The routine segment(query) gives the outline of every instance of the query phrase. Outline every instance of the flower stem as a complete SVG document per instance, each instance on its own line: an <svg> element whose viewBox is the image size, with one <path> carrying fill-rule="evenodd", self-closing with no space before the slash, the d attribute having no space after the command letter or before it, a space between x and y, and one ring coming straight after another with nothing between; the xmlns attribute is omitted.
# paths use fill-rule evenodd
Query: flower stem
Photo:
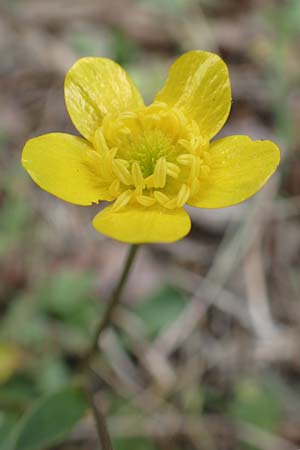
<svg viewBox="0 0 300 450"><path fill-rule="evenodd" d="M99 323L95 333L95 336L91 346L84 358L83 363L86 370L90 371L90 364L93 358L97 354L99 341L103 333L109 326L116 308L119 303L132 266L139 247L138 245L131 245L122 271L118 282L108 302L103 316ZM113 450L111 441L106 423L106 419L94 400L94 393L91 387L88 392L92 409L96 424L99 441L101 446L101 450Z"/></svg>
<svg viewBox="0 0 300 450"><path fill-rule="evenodd" d="M125 262L124 267L118 282L114 290L113 291L103 316L96 330L94 340L86 358L88 363L97 352L99 340L103 333L110 324L115 310L118 305L126 283L136 255L139 245L131 245Z"/></svg>
<svg viewBox="0 0 300 450"><path fill-rule="evenodd" d="M106 419L98 404L96 404L94 397L94 392L92 386L87 386L87 392L92 411L93 413L96 426L97 434L100 445L101 450L113 450L113 448L106 421Z"/></svg>

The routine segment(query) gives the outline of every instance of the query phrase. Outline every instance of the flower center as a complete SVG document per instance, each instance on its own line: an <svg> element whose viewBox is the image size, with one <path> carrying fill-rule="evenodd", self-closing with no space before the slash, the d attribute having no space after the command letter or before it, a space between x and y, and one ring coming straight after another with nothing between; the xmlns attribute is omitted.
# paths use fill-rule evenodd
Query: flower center
<svg viewBox="0 0 300 450"><path fill-rule="evenodd" d="M139 164L142 173L144 177L148 177L154 172L157 161L161 158L165 158L171 155L173 149L171 139L160 130L155 129L153 130L146 130L134 136L130 136L123 148L120 149L119 153L124 159L128 161L131 168L135 161Z"/></svg>
<svg viewBox="0 0 300 450"><path fill-rule="evenodd" d="M210 171L209 164L208 142L201 137L198 126L194 121L188 121L181 111L171 109L161 103L155 103L137 112L126 112L114 117L106 116L101 127L97 130L94 141L95 148L98 152L98 168L99 176L105 184L111 200L115 200L113 209L117 211L121 209L130 202L136 202L143 206L151 206L158 203L167 208L172 209L181 207L194 195L199 191L202 179L206 177Z"/></svg>

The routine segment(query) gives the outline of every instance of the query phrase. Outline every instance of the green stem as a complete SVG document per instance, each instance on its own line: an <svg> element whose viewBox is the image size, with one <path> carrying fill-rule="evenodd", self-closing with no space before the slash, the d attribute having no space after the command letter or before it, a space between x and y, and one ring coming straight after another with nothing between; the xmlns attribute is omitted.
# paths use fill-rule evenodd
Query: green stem
<svg viewBox="0 0 300 450"><path fill-rule="evenodd" d="M86 357L88 362L90 362L92 358L96 353L98 349L98 345L100 338L104 332L110 324L115 310L118 305L126 283L136 255L139 245L131 245L128 254L127 258L125 262L124 267L118 282L108 302L106 309L102 318L96 330L94 339L91 347Z"/></svg>
<svg viewBox="0 0 300 450"><path fill-rule="evenodd" d="M118 282L108 302L103 316L96 330L94 339L90 348L85 357L83 362L86 369L90 369L90 364L93 358L97 354L99 341L104 331L108 328L111 323L113 315L119 303L128 278L139 247L138 245L131 245L122 271ZM101 446L101 450L113 450L111 441L106 423L105 417L96 405L94 399L93 390L89 388L89 396L96 424L99 441Z"/></svg>
<svg viewBox="0 0 300 450"><path fill-rule="evenodd" d="M88 396L91 406L95 421L97 433L98 438L101 450L113 450L113 448L106 421L106 419L104 415L100 409L99 404L96 404L94 397L94 392L92 386L87 386L87 392Z"/></svg>

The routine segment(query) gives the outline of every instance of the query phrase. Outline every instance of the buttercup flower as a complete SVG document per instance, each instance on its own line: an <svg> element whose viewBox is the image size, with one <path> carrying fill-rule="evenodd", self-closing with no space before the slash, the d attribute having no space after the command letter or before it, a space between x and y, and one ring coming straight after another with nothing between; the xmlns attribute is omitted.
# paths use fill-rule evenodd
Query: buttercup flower
<svg viewBox="0 0 300 450"><path fill-rule="evenodd" d="M274 172L280 160L279 148L272 141L253 141L247 136L231 136L210 142L223 126L229 114L231 103L231 91L227 66L217 54L201 51L191 51L184 54L172 65L165 86L158 92L151 106L145 105L139 92L125 71L110 59L89 57L78 60L65 76L65 97L67 109L74 124L84 138L62 133L53 133L34 138L27 142L22 153L22 164L36 183L45 190L66 201L80 205L90 205L101 200L113 202L97 214L92 223L99 232L121 241L133 243L156 242L172 242L184 237L190 230L190 219L183 207L185 204L201 208L221 208L239 203L256 193Z"/></svg>

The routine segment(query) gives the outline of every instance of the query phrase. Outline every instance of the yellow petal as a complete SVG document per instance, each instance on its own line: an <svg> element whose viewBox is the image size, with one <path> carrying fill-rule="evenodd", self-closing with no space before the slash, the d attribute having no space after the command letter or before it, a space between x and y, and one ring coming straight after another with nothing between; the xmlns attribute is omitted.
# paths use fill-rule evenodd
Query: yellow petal
<svg viewBox="0 0 300 450"><path fill-rule="evenodd" d="M96 129L100 126L104 116L109 113L118 113L124 111L132 111L144 105L141 95L124 69L112 60L104 58L87 57L79 60L73 65L66 75L65 84L65 99L68 112L75 126L83 136L90 141L93 139Z"/></svg>
<svg viewBox="0 0 300 450"><path fill-rule="evenodd" d="M123 242L134 243L167 242L174 242L186 236L190 230L191 225L189 216L183 208L168 210L157 205L149 207L127 205L120 212L112 212L112 206L107 207L94 217L93 224L96 230L112 238Z"/></svg>
<svg viewBox="0 0 300 450"><path fill-rule="evenodd" d="M22 152L22 164L32 178L41 188L66 201L80 205L91 205L93 202L98 203L99 199L106 199L111 200L105 194L106 190L103 184L94 169L95 160L91 159L89 155L94 153L89 143L83 139L75 136L61 133L51 133L28 140Z"/></svg>
<svg viewBox="0 0 300 450"><path fill-rule="evenodd" d="M211 139L221 129L226 121L230 111L231 103L231 92L229 76L227 67L223 60L216 54L202 51L190 51L179 57L171 67L168 78L164 87L155 97L156 101L164 102L183 111L187 117L196 121L204 138Z"/></svg>
<svg viewBox="0 0 300 450"><path fill-rule="evenodd" d="M278 148L272 141L254 141L246 136L229 136L213 142L210 147L210 156L211 158L209 175L202 179L200 177L200 190L198 194L189 200L188 204L192 206L207 208L220 208L236 204L245 200L257 192L267 181L274 172L280 160L280 153Z"/></svg>

